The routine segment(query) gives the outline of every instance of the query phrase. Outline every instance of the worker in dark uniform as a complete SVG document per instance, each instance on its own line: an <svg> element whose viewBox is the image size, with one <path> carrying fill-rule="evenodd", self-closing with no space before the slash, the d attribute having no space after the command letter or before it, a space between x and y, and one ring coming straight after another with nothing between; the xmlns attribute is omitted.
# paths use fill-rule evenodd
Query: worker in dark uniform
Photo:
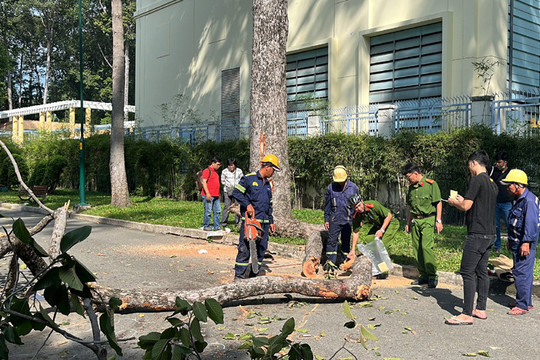
<svg viewBox="0 0 540 360"><path fill-rule="evenodd" d="M352 211L348 205L348 200L351 195L359 193L357 185L349 180L346 168L342 164L335 167L333 174L333 181L327 188L325 195L324 218L325 222L324 226L328 232L328 239L326 247L326 256L327 260L324 268L326 277L333 277L339 265L345 260L349 253L350 249L350 245L352 218ZM341 251L338 255L339 237L341 233Z"/></svg>
<svg viewBox="0 0 540 360"><path fill-rule="evenodd" d="M420 172L419 167L413 163L409 163L403 168L402 173L407 179L410 185L407 194L407 203L409 206L409 213L407 222L405 229L405 233L411 233L412 241L417 261L417 266L420 276L412 285L422 285L426 284L431 288L435 288L438 284L437 266L434 251L433 253L434 237L434 227L439 235L443 228L442 221L442 206L440 190L438 185L434 180L425 178Z"/></svg>
<svg viewBox="0 0 540 360"><path fill-rule="evenodd" d="M268 246L268 238L269 234L274 234L276 230L273 219L272 198L272 188L270 180L275 171L280 171L278 158L274 155L265 155L261 162L261 167L259 171L245 175L236 186L232 194L239 204L242 217L237 255L235 265L235 280L258 276L249 272L249 260L250 256L248 244L244 239L245 213L259 221L264 232L261 240L257 242L257 253L259 266L261 265Z"/></svg>
<svg viewBox="0 0 540 360"><path fill-rule="evenodd" d="M539 234L540 220L539 200L533 193L528 190L528 179L526 173L517 169L512 169L501 183L507 186L507 191L514 196L514 200L513 205L509 213L508 224L508 241L507 245L510 251L512 251L514 264L512 271L514 277L516 290L516 302L508 304L513 308L507 313L511 315L520 315L529 313L529 309L533 308L532 301L533 276L536 252Z"/></svg>

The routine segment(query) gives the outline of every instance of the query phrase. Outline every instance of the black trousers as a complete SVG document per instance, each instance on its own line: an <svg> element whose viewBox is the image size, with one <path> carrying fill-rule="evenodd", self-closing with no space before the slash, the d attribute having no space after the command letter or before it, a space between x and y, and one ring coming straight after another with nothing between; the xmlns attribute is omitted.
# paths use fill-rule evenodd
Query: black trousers
<svg viewBox="0 0 540 360"><path fill-rule="evenodd" d="M486 310L486 306L489 289L489 280L487 267L490 254L490 250L496 239L496 235L491 235L469 234L466 239L463 251L460 272L463 280L464 298L463 313L467 315L471 316L473 310L475 294L478 290L477 306L475 307L479 310Z"/></svg>

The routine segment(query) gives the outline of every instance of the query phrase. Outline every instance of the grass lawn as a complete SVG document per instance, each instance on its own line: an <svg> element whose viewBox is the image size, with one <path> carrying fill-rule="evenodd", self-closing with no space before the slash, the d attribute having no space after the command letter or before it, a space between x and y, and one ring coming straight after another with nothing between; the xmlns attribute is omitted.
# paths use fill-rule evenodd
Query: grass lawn
<svg viewBox="0 0 540 360"><path fill-rule="evenodd" d="M110 206L110 195L91 192L86 192L86 202L92 206L85 214L101 216L140 222L190 228L198 228L202 227L203 209L202 202L179 201L168 199L152 198L136 196L131 197L133 206L123 209ZM466 228L462 226L445 225L443 232L439 235L435 235L435 243L434 250L438 261L439 271L459 272L463 242L466 235ZM410 235L405 234L402 223L401 229L388 249L393 262L403 265L412 265L416 263L412 248ZM53 210L61 206L70 199L71 207L79 202L79 191L59 189L45 199L44 204ZM323 224L324 222L322 210L300 209L302 210L293 210L293 216L299 220L314 224ZM19 199L16 191L0 192L0 201L18 204L25 203ZM282 243L305 245L305 239L271 237L271 241ZM536 280L540 280L540 262L536 261L534 276ZM229 216L229 226L233 231L239 231L234 225L234 217ZM511 258L511 252L503 250L503 254ZM361 232L367 231L366 227Z"/></svg>

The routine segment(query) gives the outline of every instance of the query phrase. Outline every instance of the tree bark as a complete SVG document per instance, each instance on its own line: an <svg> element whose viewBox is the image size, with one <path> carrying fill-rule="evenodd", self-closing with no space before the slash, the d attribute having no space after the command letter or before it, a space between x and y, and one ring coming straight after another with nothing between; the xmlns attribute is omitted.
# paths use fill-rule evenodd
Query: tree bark
<svg viewBox="0 0 540 360"><path fill-rule="evenodd" d="M124 144L124 56L124 39L122 13L122 0L111 0L111 7L113 41L112 98L112 118L110 148L110 164L111 192L111 206L125 207L130 205L129 192L127 182L127 177L125 167Z"/></svg>
<svg viewBox="0 0 540 360"><path fill-rule="evenodd" d="M53 260L60 254L60 244L61 240L65 233L67 222L68 212L66 204L65 206L60 208L55 211L55 222L52 235L48 253Z"/></svg>
<svg viewBox="0 0 540 360"><path fill-rule="evenodd" d="M285 276L263 276L230 283L207 289L173 292L169 291L143 290L123 290L100 287L93 287L96 294L96 303L101 305L113 296L121 299L123 303L120 308L120 312L137 312L170 311L175 309L175 298L179 297L191 303L203 301L208 298L213 298L221 304L224 304L254 296L273 294L292 293L328 299L350 300L357 301L366 300L371 294L372 277L371 272L371 262L366 256L361 256L355 261L351 277L344 279L337 279L327 280Z"/></svg>
<svg viewBox="0 0 540 360"><path fill-rule="evenodd" d="M287 126L286 67L286 47L288 31L287 0L253 0L253 35L251 81L251 99L250 168L253 172L259 169L261 159L261 155L273 154L278 157L282 171L274 174L275 184L273 195L273 209L275 217L291 218L290 191L290 173L288 159Z"/></svg>

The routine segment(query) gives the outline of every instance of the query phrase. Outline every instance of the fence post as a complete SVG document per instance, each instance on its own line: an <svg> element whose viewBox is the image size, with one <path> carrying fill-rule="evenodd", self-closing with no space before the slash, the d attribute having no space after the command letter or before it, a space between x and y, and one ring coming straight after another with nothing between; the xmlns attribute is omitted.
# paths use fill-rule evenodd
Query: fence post
<svg viewBox="0 0 540 360"><path fill-rule="evenodd" d="M377 128L377 135L386 138L391 138L394 133L394 124L393 117L396 107L395 105L379 104L378 109L376 120Z"/></svg>
<svg viewBox="0 0 540 360"><path fill-rule="evenodd" d="M492 110L491 102L494 100L494 96L490 95L484 96L477 96L471 97L472 106L471 123L473 125L477 124L486 126L490 127L495 131L491 112Z"/></svg>

